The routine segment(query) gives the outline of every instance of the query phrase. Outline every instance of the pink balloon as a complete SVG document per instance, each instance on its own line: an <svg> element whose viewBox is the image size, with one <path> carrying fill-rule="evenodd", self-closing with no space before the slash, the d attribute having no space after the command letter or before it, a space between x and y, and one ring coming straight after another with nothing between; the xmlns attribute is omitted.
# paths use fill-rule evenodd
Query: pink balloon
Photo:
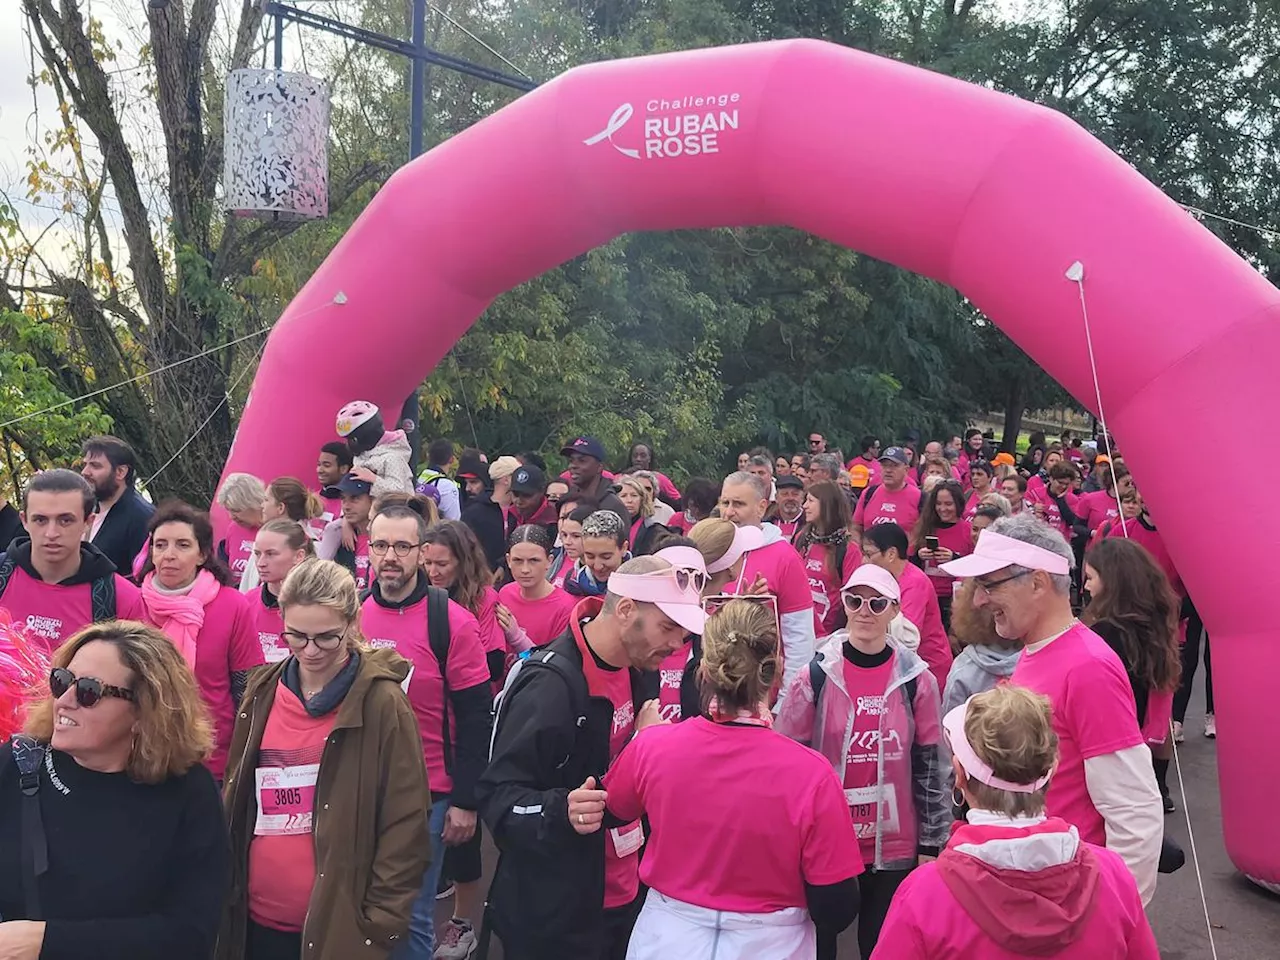
<svg viewBox="0 0 1280 960"><path fill-rule="evenodd" d="M359 396L393 411L493 299L505 291L627 231L785 223L949 284L969 298L1085 405L1096 407L1082 308L1088 308L1104 411L1214 639L1224 833L1234 863L1255 879L1280 883L1280 832L1272 815L1280 774L1272 733L1280 729L1280 701L1270 686L1280 669L1280 650L1271 634L1274 551L1280 529L1266 484L1246 482L1231 490L1231 515L1254 518L1249 536L1213 535L1203 503L1189 500L1173 456L1190 456L1225 429L1243 437L1265 435L1280 401L1273 360L1280 352L1280 292L1161 192L1068 118L1049 109L933 73L830 44L799 40L687 52L588 65L563 75L396 172L293 302L271 333L225 472L308 476L320 445L334 438L335 411ZM1085 270L1080 285L1066 276L1077 261Z"/></svg>

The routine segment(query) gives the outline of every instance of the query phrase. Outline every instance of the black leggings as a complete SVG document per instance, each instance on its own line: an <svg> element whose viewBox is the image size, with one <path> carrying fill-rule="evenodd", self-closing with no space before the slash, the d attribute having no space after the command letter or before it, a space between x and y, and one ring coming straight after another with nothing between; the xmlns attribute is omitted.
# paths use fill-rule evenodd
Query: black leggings
<svg viewBox="0 0 1280 960"><path fill-rule="evenodd" d="M246 960L298 960L302 952L302 932L286 932L260 925L250 920L248 924L245 956Z"/></svg>
<svg viewBox="0 0 1280 960"><path fill-rule="evenodd" d="M1203 634L1206 714L1214 714L1214 701L1209 637L1198 612L1188 597L1182 607L1187 620L1186 641L1181 650L1182 673L1180 686L1174 697L1173 710L1173 720L1183 724L1192 692L1192 687L1200 657L1201 639Z"/></svg>
<svg viewBox="0 0 1280 960"><path fill-rule="evenodd" d="M877 942L893 896L910 871L906 870L894 870L874 871L868 870L858 877L860 901L857 923L857 938L861 960L869 960ZM817 960L837 960L837 935L828 929L819 928L817 932Z"/></svg>

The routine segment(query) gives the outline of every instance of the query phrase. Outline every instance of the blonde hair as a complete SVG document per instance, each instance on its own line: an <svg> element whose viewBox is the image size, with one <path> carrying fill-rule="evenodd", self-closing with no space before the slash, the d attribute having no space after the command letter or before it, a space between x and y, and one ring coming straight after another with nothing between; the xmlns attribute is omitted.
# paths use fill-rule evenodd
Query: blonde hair
<svg viewBox="0 0 1280 960"><path fill-rule="evenodd" d="M995 776L1012 783L1029 784L1048 774L1054 767L1058 752L1058 739L1052 728L1052 708L1049 698L1021 687L1006 683L969 699L966 714L964 732L977 757L991 767ZM968 777L967 790L976 807L1014 817L1041 814L1045 806L1045 787L1032 793L1016 793L995 788Z"/></svg>
<svg viewBox="0 0 1280 960"><path fill-rule="evenodd" d="M207 761L214 747L213 725L191 669L170 639L154 628L135 621L112 621L88 626L65 641L52 656L53 668L66 668L80 649L93 642L110 643L133 678L129 686L134 694L135 736L126 767L127 776L136 783L154 785L187 773L194 765ZM27 733L42 743L50 743L54 728L55 699L51 695L32 707L26 726Z"/></svg>
<svg viewBox="0 0 1280 960"><path fill-rule="evenodd" d="M644 518L652 516L654 511L653 498L648 489L631 474L618 480L619 486L625 486L637 493L640 498L640 504L637 517Z"/></svg>
<svg viewBox="0 0 1280 960"><path fill-rule="evenodd" d="M350 650L363 649L363 639L359 625L360 601L354 578L346 568L332 561L311 557L294 567L287 576L280 590L278 601L282 616L293 606L319 606L337 613L348 623L347 645Z"/></svg>
<svg viewBox="0 0 1280 960"><path fill-rule="evenodd" d="M979 502L979 507L993 507L999 510L1003 516L1008 516L1012 514L1012 507L1007 497L1000 493L996 492L991 492L982 496Z"/></svg>
<svg viewBox="0 0 1280 960"><path fill-rule="evenodd" d="M752 711L767 698L778 671L778 642L777 621L767 606L745 599L730 600L707 620L702 640L703 655L700 668L702 706L705 711L713 699L725 713L743 710Z"/></svg>
<svg viewBox="0 0 1280 960"><path fill-rule="evenodd" d="M736 527L731 521L717 517L710 517L700 521L689 530L688 536L695 544L702 555L705 563L709 565L723 558L729 551L735 539Z"/></svg>
<svg viewBox="0 0 1280 960"><path fill-rule="evenodd" d="M258 534L269 533L281 535L285 540L286 544L290 550L302 550L309 557L315 556L314 543L307 532L298 521L285 518L277 518L267 522L258 530Z"/></svg>
<svg viewBox="0 0 1280 960"><path fill-rule="evenodd" d="M266 499L267 489L261 480L254 476L246 473L233 473L227 476L217 494L216 502L229 512L252 511L261 510Z"/></svg>

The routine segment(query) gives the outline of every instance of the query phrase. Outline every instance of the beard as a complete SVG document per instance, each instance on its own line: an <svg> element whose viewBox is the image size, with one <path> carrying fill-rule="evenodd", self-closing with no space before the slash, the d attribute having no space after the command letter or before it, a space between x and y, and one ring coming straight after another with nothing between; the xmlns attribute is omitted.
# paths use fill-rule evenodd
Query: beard
<svg viewBox="0 0 1280 960"><path fill-rule="evenodd" d="M123 483L117 480L113 474L94 484L94 490L96 499L100 501L104 501L109 499L116 495Z"/></svg>

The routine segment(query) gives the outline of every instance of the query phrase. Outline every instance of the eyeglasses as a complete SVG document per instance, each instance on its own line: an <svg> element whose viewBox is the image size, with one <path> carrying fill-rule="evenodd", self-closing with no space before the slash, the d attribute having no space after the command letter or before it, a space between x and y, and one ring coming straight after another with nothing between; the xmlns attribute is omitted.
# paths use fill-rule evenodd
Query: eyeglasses
<svg viewBox="0 0 1280 960"><path fill-rule="evenodd" d="M1025 570L1020 572L1000 579L995 581L984 581L979 579L975 579L976 586L991 594L997 588L1007 583L1026 576L1034 571Z"/></svg>
<svg viewBox="0 0 1280 960"><path fill-rule="evenodd" d="M65 668L56 668L51 671L49 681L51 693L55 699L59 699L74 686L76 691L76 700L79 706L89 708L95 706L105 697L120 699L131 702L135 702L135 695L132 690L107 684L96 678L86 677L77 678L71 671Z"/></svg>
<svg viewBox="0 0 1280 960"><path fill-rule="evenodd" d="M313 643L319 651L331 651L336 649L344 642L348 629L344 629L340 634L328 633L312 636L296 631L285 629L282 635L286 643L292 651L299 653L303 651L309 643Z"/></svg>
<svg viewBox="0 0 1280 960"><path fill-rule="evenodd" d="M415 543L397 542L393 544L385 541L373 541L368 544L369 554L383 556L391 549L398 558L405 558L412 551L422 546L422 543Z"/></svg>
<svg viewBox="0 0 1280 960"><path fill-rule="evenodd" d="M705 571L694 568L674 567L673 571L679 588L682 592L688 590L691 584L699 594L704 588L708 579Z"/></svg>
<svg viewBox="0 0 1280 960"><path fill-rule="evenodd" d="M868 598L858 594L845 594L843 598L846 608L851 612L858 612L866 604L874 615L881 615L887 610L893 601L889 598L880 596Z"/></svg>

